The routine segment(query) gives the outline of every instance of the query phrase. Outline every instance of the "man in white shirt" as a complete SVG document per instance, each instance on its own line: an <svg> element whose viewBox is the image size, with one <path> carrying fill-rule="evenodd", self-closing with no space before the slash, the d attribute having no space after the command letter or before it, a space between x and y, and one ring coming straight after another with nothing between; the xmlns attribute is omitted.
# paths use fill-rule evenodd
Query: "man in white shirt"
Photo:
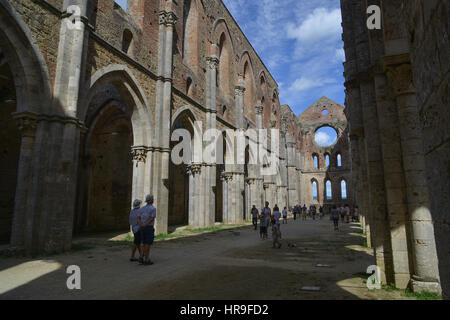
<svg viewBox="0 0 450 320"><path fill-rule="evenodd" d="M156 215L156 209L153 205L154 199L152 195L146 195L146 201L147 205L139 209L138 218L138 222L140 227L142 231L142 240L143 244L144 260L140 262L144 265L152 265L153 263L149 258L150 251L150 247L153 243L154 239L154 226Z"/></svg>

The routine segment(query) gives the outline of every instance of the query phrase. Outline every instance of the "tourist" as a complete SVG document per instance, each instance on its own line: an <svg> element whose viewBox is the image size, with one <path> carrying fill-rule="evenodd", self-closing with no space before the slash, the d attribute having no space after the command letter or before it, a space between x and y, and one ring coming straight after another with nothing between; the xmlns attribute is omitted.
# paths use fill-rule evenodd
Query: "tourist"
<svg viewBox="0 0 450 320"><path fill-rule="evenodd" d="M154 226L156 215L156 208L153 206L154 198L152 195L147 195L145 200L147 205L143 207L139 210L138 222L142 231L142 240L144 247L144 259L141 263L144 265L152 265L153 263L149 258L150 252L150 248L153 243L154 239Z"/></svg>
<svg viewBox="0 0 450 320"><path fill-rule="evenodd" d="M324 215L324 211L322 206L320 206L319 211L319 218L321 221Z"/></svg>
<svg viewBox="0 0 450 320"><path fill-rule="evenodd" d="M266 219L266 215L263 213L264 209L265 208L263 208L259 217L260 221L260 236L261 240L265 240L267 237L267 227L266 223L267 223Z"/></svg>
<svg viewBox="0 0 450 320"><path fill-rule="evenodd" d="M310 208L310 212L312 216L313 220L315 220L316 212L316 207L315 205L311 205Z"/></svg>
<svg viewBox="0 0 450 320"><path fill-rule="evenodd" d="M293 210L294 222L296 220L297 212L297 210L298 206L296 206L298 205L294 206Z"/></svg>
<svg viewBox="0 0 450 320"><path fill-rule="evenodd" d="M334 225L334 230L339 230L339 217L340 213L336 205L333 205L333 208L331 209L331 213L330 215L333 221Z"/></svg>
<svg viewBox="0 0 450 320"><path fill-rule="evenodd" d="M305 203L302 208L302 214L303 212L302 217L303 218L301 219L306 220L307 208Z"/></svg>
<svg viewBox="0 0 450 320"><path fill-rule="evenodd" d="M344 208L345 210L346 219L346 223L350 223L350 208L348 204L346 204Z"/></svg>
<svg viewBox="0 0 450 320"><path fill-rule="evenodd" d="M285 206L282 212L283 218L283 224L287 224L287 211Z"/></svg>
<svg viewBox="0 0 450 320"><path fill-rule="evenodd" d="M255 205L254 204L251 210L252 220L252 221L254 228L254 230L257 230L257 226L258 220L259 212Z"/></svg>
<svg viewBox="0 0 450 320"><path fill-rule="evenodd" d="M359 207L356 205L354 209L354 213L356 222L359 222Z"/></svg>
<svg viewBox="0 0 450 320"><path fill-rule="evenodd" d="M276 204L275 207L273 209L272 219L271 222L277 224L279 229L281 229L280 226L281 213L279 208ZM280 237L281 239L281 234Z"/></svg>
<svg viewBox="0 0 450 320"><path fill-rule="evenodd" d="M269 202L266 201L265 203L265 207L262 210L262 214L263 214L265 218L265 222L266 230L265 234L266 240L268 237L268 230L267 230L270 225L271 217L271 210L269 207Z"/></svg>
<svg viewBox="0 0 450 320"><path fill-rule="evenodd" d="M138 221L138 215L139 211L142 201L138 199L137 199L133 201L133 208L130 213L129 220L130 225L134 236L134 240L131 253L130 261L132 262L141 261L143 260L142 249L141 250L142 239L140 227ZM140 257L139 259L135 259L136 250L138 250Z"/></svg>
<svg viewBox="0 0 450 320"><path fill-rule="evenodd" d="M341 208L340 206L339 210L341 218L341 222L344 223L345 221L345 210L343 206L341 204Z"/></svg>
<svg viewBox="0 0 450 320"><path fill-rule="evenodd" d="M276 222L274 216L272 219L272 230L273 244L273 248L281 248L281 244L279 240L280 239L281 239L280 225Z"/></svg>

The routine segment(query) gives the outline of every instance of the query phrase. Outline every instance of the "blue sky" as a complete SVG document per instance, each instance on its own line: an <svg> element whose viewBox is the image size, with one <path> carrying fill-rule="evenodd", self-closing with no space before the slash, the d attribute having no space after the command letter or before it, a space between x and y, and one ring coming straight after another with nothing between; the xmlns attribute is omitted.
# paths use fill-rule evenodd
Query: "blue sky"
<svg viewBox="0 0 450 320"><path fill-rule="evenodd" d="M301 113L321 97L325 96L343 105L345 100L343 70L344 53L343 49L340 4L338 0L222 0L225 4L279 85L280 97L281 104L288 104L297 115ZM117 0L122 6L127 0Z"/></svg>

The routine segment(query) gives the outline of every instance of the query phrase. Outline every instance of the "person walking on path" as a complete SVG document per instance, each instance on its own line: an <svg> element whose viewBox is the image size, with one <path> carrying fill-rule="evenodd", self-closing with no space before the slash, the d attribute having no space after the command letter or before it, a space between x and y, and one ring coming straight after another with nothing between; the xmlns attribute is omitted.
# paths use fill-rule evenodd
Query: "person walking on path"
<svg viewBox="0 0 450 320"><path fill-rule="evenodd" d="M129 223L134 236L134 239L131 254L130 260L131 262L142 261L143 259L143 254L141 246L142 242L142 238L141 233L142 235L138 221L138 215L142 201L138 199L137 199L133 201L133 208L130 213L129 219ZM136 253L136 249L139 252L140 258L138 259L135 258Z"/></svg>
<svg viewBox="0 0 450 320"><path fill-rule="evenodd" d="M320 206L319 211L319 218L321 221L324 215L324 211L322 206Z"/></svg>
<svg viewBox="0 0 450 320"><path fill-rule="evenodd" d="M273 217L272 221L272 225L274 223L278 225L278 229L280 230L281 229L280 226L281 213L279 208L278 205L275 205L274 209L273 207L273 213L272 217ZM281 231L280 233L280 240L281 238Z"/></svg>
<svg viewBox="0 0 450 320"><path fill-rule="evenodd" d="M302 216L302 220L306 220L306 216L307 210L306 204L304 204L304 206L302 208L302 212L303 212Z"/></svg>
<svg viewBox="0 0 450 320"><path fill-rule="evenodd" d="M311 205L310 208L310 212L312 216L313 220L315 220L316 214L316 207L315 205Z"/></svg>
<svg viewBox="0 0 450 320"><path fill-rule="evenodd" d="M281 248L281 242L279 241L281 238L280 225L276 222L274 216L272 219L272 232L273 244L273 248Z"/></svg>
<svg viewBox="0 0 450 320"><path fill-rule="evenodd" d="M331 209L331 213L330 215L333 221L334 225L334 231L339 230L339 217L340 213L336 206L337 205L333 205L333 208Z"/></svg>
<svg viewBox="0 0 450 320"><path fill-rule="evenodd" d="M266 217L264 213L263 212L264 208L263 208L260 215L259 214L260 224L260 236L261 240L263 240L267 239L267 232Z"/></svg>
<svg viewBox="0 0 450 320"><path fill-rule="evenodd" d="M269 207L269 202L266 201L265 203L265 207L263 208L262 213L264 215L265 219L266 232L265 234L266 240L268 237L268 231L267 229L269 228L272 214L271 211L271 209Z"/></svg>
<svg viewBox="0 0 450 320"><path fill-rule="evenodd" d="M252 220L252 221L254 228L254 230L257 230L257 227L259 214L258 210L254 204L251 210Z"/></svg>
<svg viewBox="0 0 450 320"><path fill-rule="evenodd" d="M149 259L150 253L150 248L153 243L154 239L154 225L156 217L156 208L153 206L154 198L152 195L147 195L145 200L147 205L139 209L138 218L138 222L140 227L142 231L142 239L143 245L144 258L142 262L143 265L151 265L154 263Z"/></svg>
<svg viewBox="0 0 450 320"><path fill-rule="evenodd" d="M343 206L341 204L341 208L340 206L339 210L341 218L341 222L344 223L345 221L345 210Z"/></svg>
<svg viewBox="0 0 450 320"><path fill-rule="evenodd" d="M294 220L295 222L296 218L298 210L298 205L296 205L295 207L294 205L293 212Z"/></svg>
<svg viewBox="0 0 450 320"><path fill-rule="evenodd" d="M287 210L285 206L282 212L283 220L283 224L287 224Z"/></svg>
<svg viewBox="0 0 450 320"><path fill-rule="evenodd" d="M346 223L350 223L350 208L348 204L346 204L344 208L346 217Z"/></svg>

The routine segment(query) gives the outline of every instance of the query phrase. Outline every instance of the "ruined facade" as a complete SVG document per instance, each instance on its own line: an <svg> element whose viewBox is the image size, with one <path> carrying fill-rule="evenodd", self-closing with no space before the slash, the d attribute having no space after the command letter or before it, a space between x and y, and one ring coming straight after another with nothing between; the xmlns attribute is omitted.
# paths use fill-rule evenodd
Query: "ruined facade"
<svg viewBox="0 0 450 320"><path fill-rule="evenodd" d="M442 290L444 297L449 297L450 277L449 235L450 231L448 182L450 175L449 156L450 152L449 131L449 69L450 65L449 4L446 0L428 1L393 0L385 1L341 0L346 60L344 65L346 82L346 113L349 123L354 188L356 200L362 208L368 240L375 251L377 265L381 268L383 282L393 283L401 289L409 285L416 291L424 290L438 292ZM367 16L366 10L371 4L381 7L382 21L382 30L369 30L366 24Z"/></svg>
<svg viewBox="0 0 450 320"><path fill-rule="evenodd" d="M349 138L347 128L347 121L344 112L344 107L325 97L322 97L299 116L297 120L300 130L300 166L301 170L300 179L300 188L303 192L301 194L300 203L308 205L313 204L318 207L323 205L327 212L332 205L353 205L352 187L349 184L351 180L351 167ZM316 133L320 128L328 127L334 129L337 135L336 141L328 145L320 145L316 140Z"/></svg>
<svg viewBox="0 0 450 320"><path fill-rule="evenodd" d="M73 234L86 231L123 230L127 228L129 211L133 198L143 199L147 193L154 194L157 210L156 233L168 233L169 226L186 225L196 228L213 226L216 222L235 224L247 220L252 203L262 208L264 200L280 206L296 205L300 197L300 141L296 117L292 112L284 114L279 102L277 84L222 2L197 0L171 1L129 0L126 13L112 0L0 0L1 130L8 139L2 141L0 234L2 243L9 243L11 250L31 254L45 252L60 252L70 248ZM255 156L252 150L246 149L245 164L220 164L192 156L187 163L175 164L171 159L171 151L182 138L172 136L176 129L184 129L191 135L211 129L223 130L249 129L280 129L279 164L275 174L260 175L262 164L254 164L248 159Z"/></svg>

